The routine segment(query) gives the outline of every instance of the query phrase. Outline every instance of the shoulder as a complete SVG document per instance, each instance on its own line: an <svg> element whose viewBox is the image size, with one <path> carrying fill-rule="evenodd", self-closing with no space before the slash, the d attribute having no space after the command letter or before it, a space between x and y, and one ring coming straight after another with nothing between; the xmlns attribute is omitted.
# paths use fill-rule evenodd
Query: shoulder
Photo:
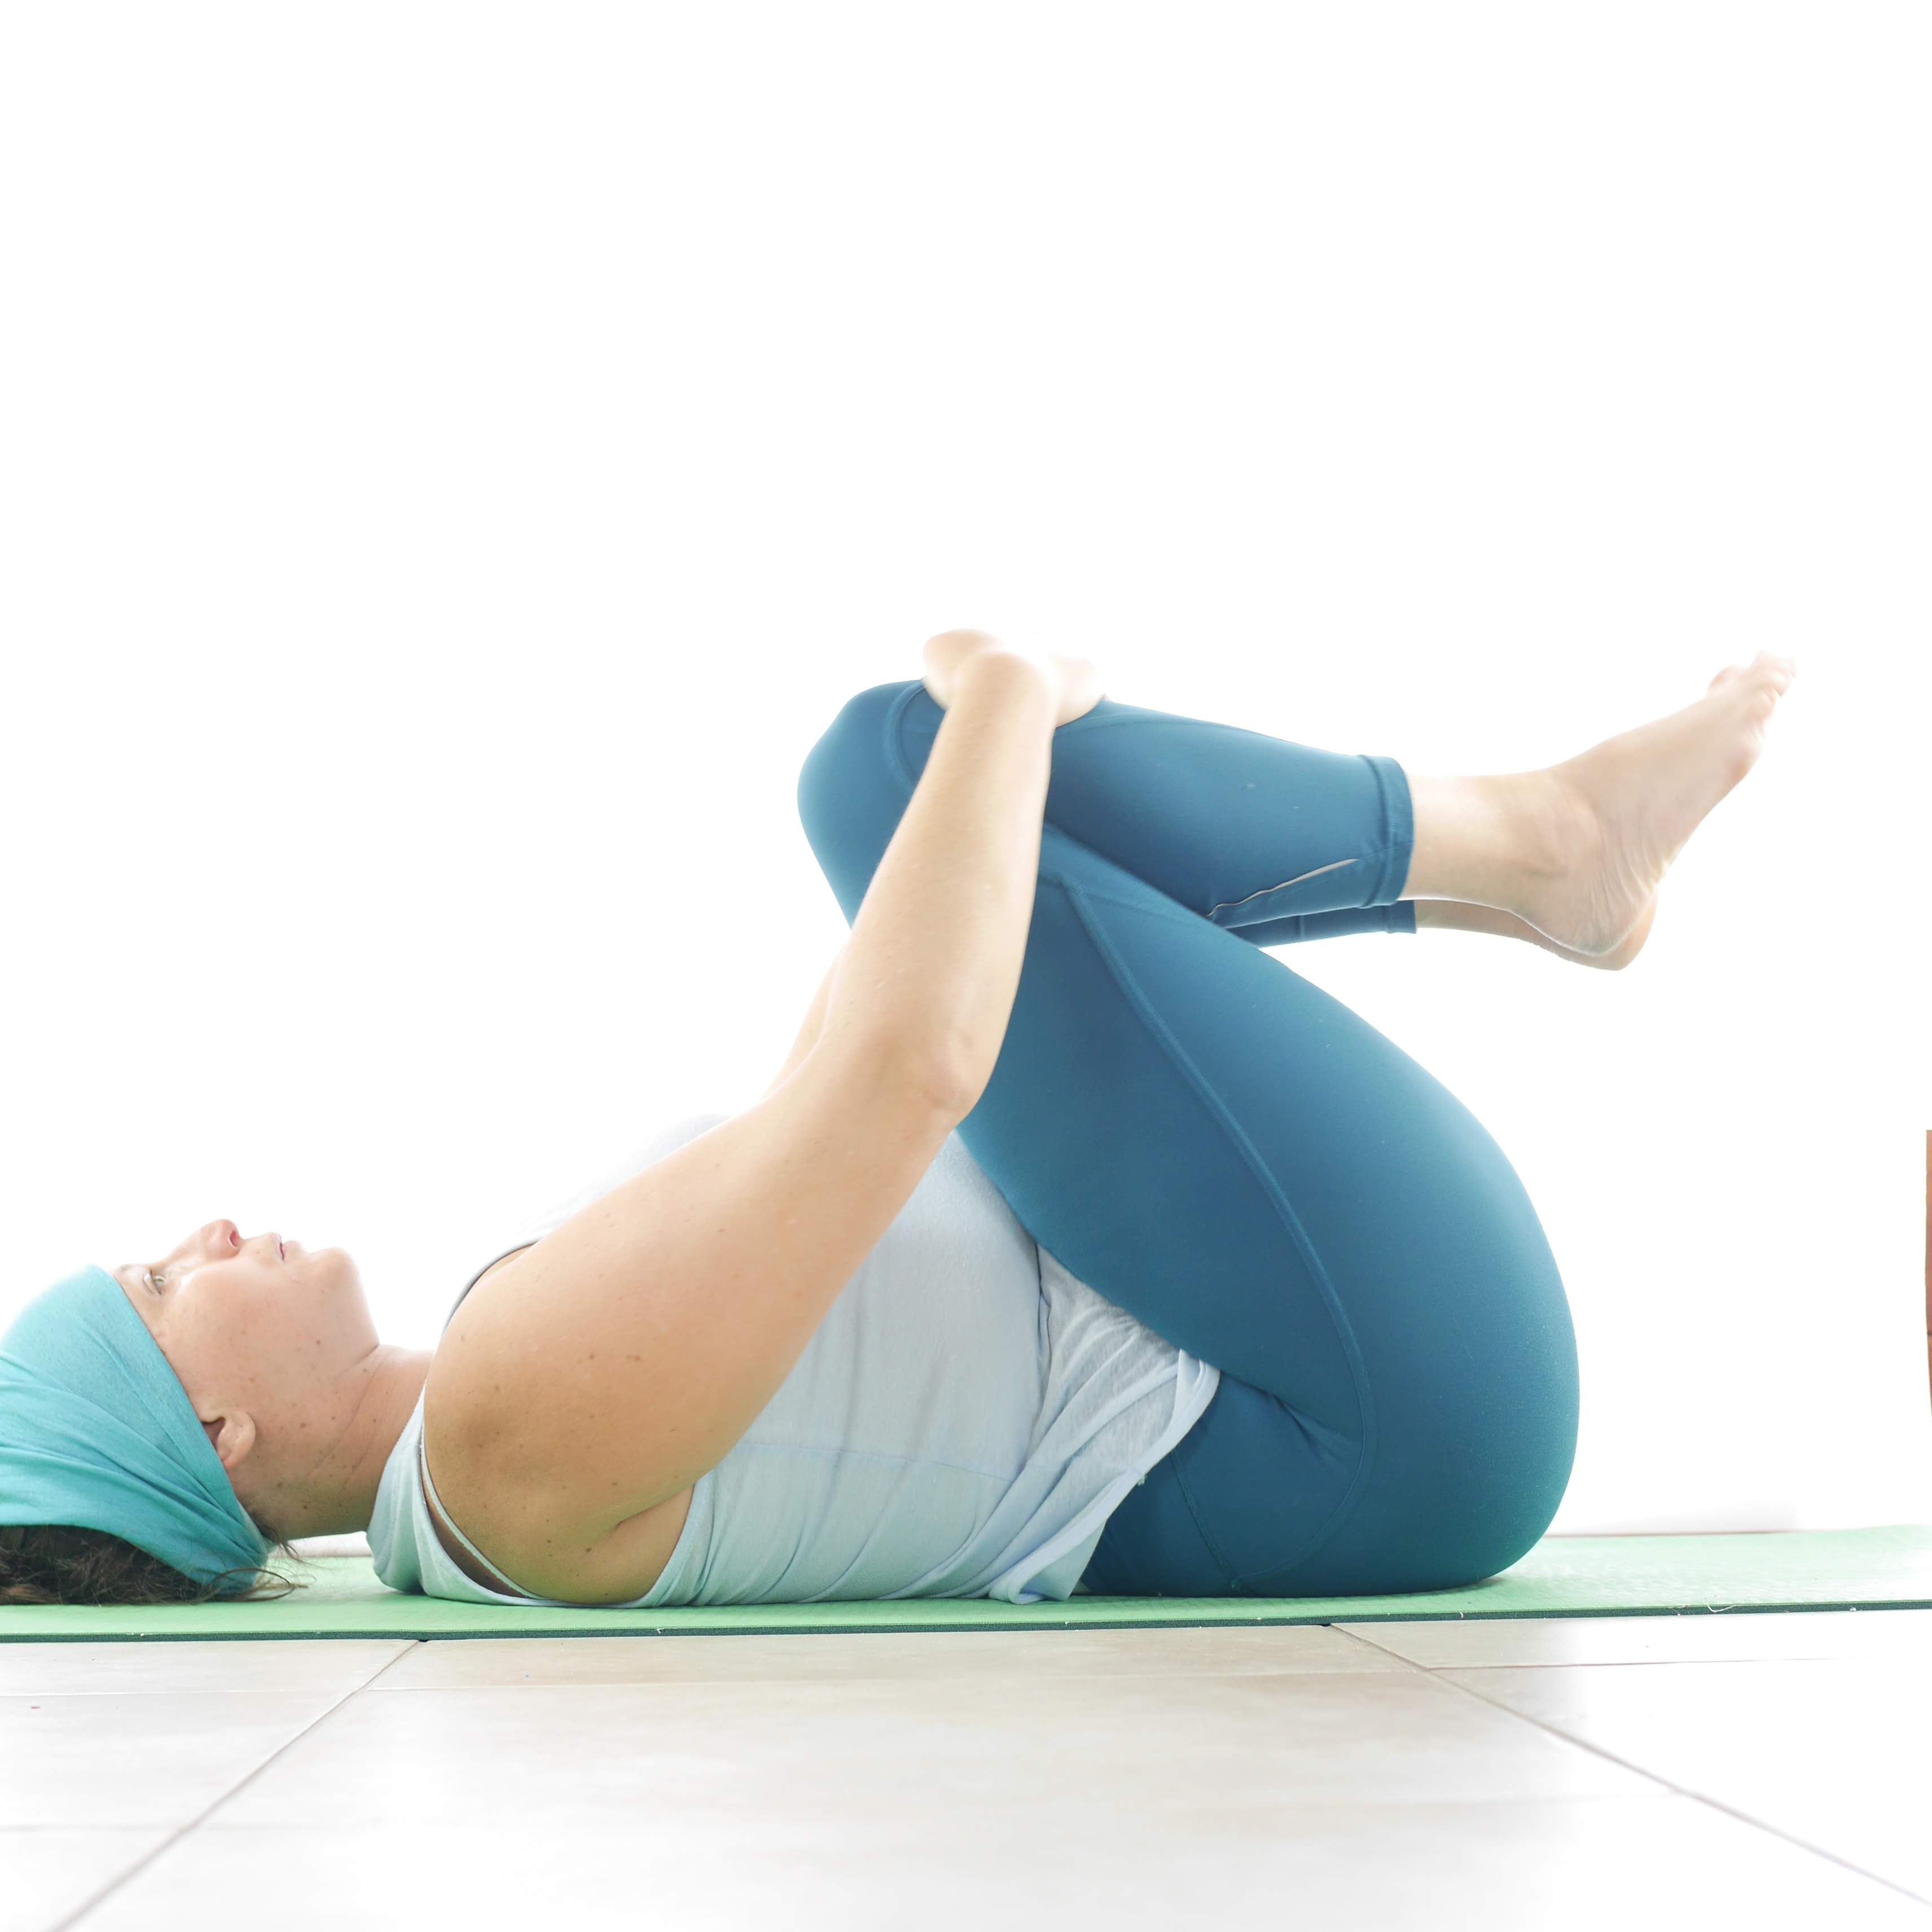
<svg viewBox="0 0 1932 1932"><path fill-rule="evenodd" d="M384 1478L384 1484L410 1484L438 1545L460 1573L482 1588L500 1593L506 1582L529 1595L586 1604L625 1602L645 1594L656 1585L675 1551L691 1507L691 1490L637 1514L594 1540L575 1538L549 1498L506 1492L509 1486L493 1482L466 1454L462 1426L432 1429L427 1388ZM530 1250L526 1246L500 1258L474 1280L472 1290L506 1276ZM666 1152L727 1115L695 1119Z"/></svg>
<svg viewBox="0 0 1932 1932"><path fill-rule="evenodd" d="M501 1593L507 1585L528 1595L575 1604L609 1604L634 1600L654 1588L675 1552L692 1504L692 1489L637 1514L600 1536L587 1540L573 1534L557 1514L538 1503L496 1495L473 1482L458 1457L454 1477L441 1462L419 1487L427 1518L445 1555L466 1578L485 1588ZM421 1454L426 1472L434 1455L424 1435Z"/></svg>

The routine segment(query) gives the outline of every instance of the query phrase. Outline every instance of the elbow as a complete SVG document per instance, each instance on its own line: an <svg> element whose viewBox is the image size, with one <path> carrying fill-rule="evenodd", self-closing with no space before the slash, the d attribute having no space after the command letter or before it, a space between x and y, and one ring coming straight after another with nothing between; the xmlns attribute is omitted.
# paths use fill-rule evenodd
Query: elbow
<svg viewBox="0 0 1932 1932"><path fill-rule="evenodd" d="M864 1097L856 1104L890 1106L907 1116L942 1120L949 1129L973 1108L987 1083L991 1070L975 1067L972 1055L954 1050L956 1043L935 1040L929 1030L900 1026L870 1027L856 1037L844 1031L834 1020L807 1059L842 1084L855 1084Z"/></svg>
<svg viewBox="0 0 1932 1932"><path fill-rule="evenodd" d="M987 1083L986 1078L958 1076L950 1071L944 1074L936 1074L928 1080L926 1090L928 1103L953 1126L963 1119L975 1108Z"/></svg>
<svg viewBox="0 0 1932 1932"><path fill-rule="evenodd" d="M972 1110L986 1085L987 1075L972 1070L965 1056L946 1052L928 1042L904 1046L890 1058L889 1076L898 1093L916 1107L954 1125Z"/></svg>
<svg viewBox="0 0 1932 1932"><path fill-rule="evenodd" d="M958 1061L932 1054L911 1056L898 1070L902 1090L914 1105L946 1120L949 1125L956 1124L974 1108L986 1084L984 1078L974 1079L964 1071Z"/></svg>

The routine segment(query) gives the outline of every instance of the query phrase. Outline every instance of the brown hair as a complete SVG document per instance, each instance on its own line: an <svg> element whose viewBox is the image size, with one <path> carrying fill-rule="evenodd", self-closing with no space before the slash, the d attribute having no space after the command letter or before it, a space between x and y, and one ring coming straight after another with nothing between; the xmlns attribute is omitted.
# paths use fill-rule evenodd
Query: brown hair
<svg viewBox="0 0 1932 1932"><path fill-rule="evenodd" d="M0 1604L155 1605L229 1600L272 1600L302 1586L296 1580L274 1572L245 1568L226 1571L205 1584L110 1532L71 1526L0 1526ZM279 1553L297 1561L286 1542L258 1525ZM250 1588L236 1594L233 1585L252 1577Z"/></svg>

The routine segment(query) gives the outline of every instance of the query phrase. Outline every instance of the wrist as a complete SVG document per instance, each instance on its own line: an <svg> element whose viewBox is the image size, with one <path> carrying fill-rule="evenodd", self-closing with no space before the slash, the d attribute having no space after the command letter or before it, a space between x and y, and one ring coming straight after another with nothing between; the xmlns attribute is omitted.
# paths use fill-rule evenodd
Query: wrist
<svg viewBox="0 0 1932 1932"><path fill-rule="evenodd" d="M1050 702L1057 698L1061 682L1057 667L1040 656L1000 642L990 643L958 666L953 677L955 698L969 689L982 689L1005 696L1028 692L1039 692Z"/></svg>

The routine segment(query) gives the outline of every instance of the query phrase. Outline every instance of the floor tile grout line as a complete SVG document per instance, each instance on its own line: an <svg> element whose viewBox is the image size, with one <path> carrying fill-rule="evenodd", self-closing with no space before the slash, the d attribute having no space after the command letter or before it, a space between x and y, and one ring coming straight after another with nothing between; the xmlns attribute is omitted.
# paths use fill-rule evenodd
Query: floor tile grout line
<svg viewBox="0 0 1932 1932"><path fill-rule="evenodd" d="M423 1640L406 1640L403 1647L361 1682L352 1685L294 1734L218 1796L196 1816L165 1836L160 1842L48 1928L46 1932L68 1932L168 1851L201 1827L216 1812L293 1748L409 1655Z"/></svg>
<svg viewBox="0 0 1932 1932"><path fill-rule="evenodd" d="M1886 1670L1897 1660L1894 1654L1882 1650L1850 1654L1829 1652L1815 1655L1732 1656L1647 1656L1582 1659L1560 1657L1526 1659L1514 1662L1466 1661L1432 1666L1421 1664L1386 1645L1338 1626L1322 1626L1364 1643L1381 1653L1425 1671L1474 1669L1504 1669L1528 1671L1579 1668L1623 1670L1672 1668L1750 1667L1768 1664L1836 1665Z"/></svg>
<svg viewBox="0 0 1932 1932"><path fill-rule="evenodd" d="M1431 1674L1428 1666L1421 1664L1386 1646L1361 1636L1355 1630L1344 1629L1338 1625L1324 1625L1320 1627L1354 1642L1358 1642L1378 1655L1392 1659L1412 1670Z"/></svg>
<svg viewBox="0 0 1932 1932"><path fill-rule="evenodd" d="M1468 1686L1450 1682L1450 1688L1462 1691L1504 1714L1520 1718L1552 1736L1642 1776L1673 1793L1762 1832L1896 1892L1922 1906L1932 1903L1923 1895L1843 1856L1700 1790L1678 1784L1670 1778L1490 1698Z"/></svg>
<svg viewBox="0 0 1932 1932"><path fill-rule="evenodd" d="M1324 1626L1410 1670L1442 1679L1450 1689L1463 1692L1492 1709L1623 1768L1667 1791L1784 1841L1923 1905L1932 1900L1828 1849L1651 1770L1444 1675L1448 1671L1476 1667L1465 1664L1424 1665L1355 1630ZM166 1835L161 1842L49 1928L47 1932L68 1932L179 1841L206 1825L216 1813L350 1702L374 1688L382 1678L433 1638L404 1639L402 1648L360 1683L354 1684L204 1808L194 1819Z"/></svg>
<svg viewBox="0 0 1932 1932"><path fill-rule="evenodd" d="M1510 1666L1418 1666L1451 1690L1465 1694L1496 1710L1642 1777L1673 1793L1773 1836L1922 1904L1932 1904L1921 1894L1828 1850L1696 1790L1682 1786L1662 1774L1620 1756L1615 1753L1519 1710L1470 1686L1442 1676L1444 1671L1454 1669ZM1400 1654L1381 1645L1372 1646L1393 1657Z"/></svg>

